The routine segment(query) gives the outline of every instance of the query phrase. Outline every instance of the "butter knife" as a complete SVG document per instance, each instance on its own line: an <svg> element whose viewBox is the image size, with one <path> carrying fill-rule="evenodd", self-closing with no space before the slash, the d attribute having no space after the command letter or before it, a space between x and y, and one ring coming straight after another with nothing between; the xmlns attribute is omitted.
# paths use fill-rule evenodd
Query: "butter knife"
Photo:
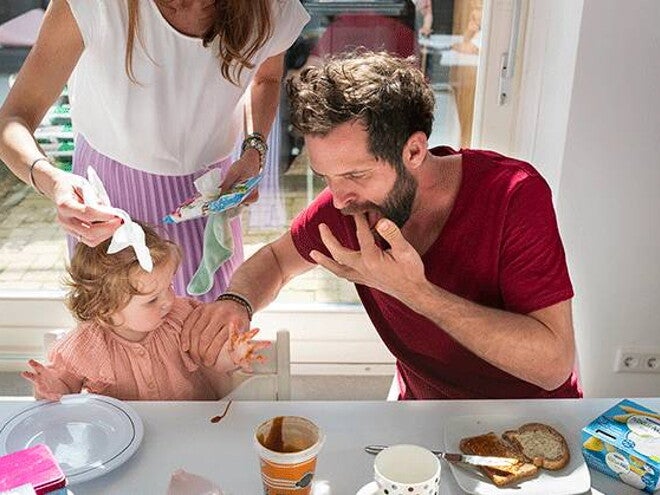
<svg viewBox="0 0 660 495"><path fill-rule="evenodd" d="M516 458L488 456L466 455L458 453L451 453L435 450L431 450L432 453L439 457L444 459L449 462L456 463L462 463L476 466L499 467L507 468L519 463L520 461ZM365 451L371 454L376 454L388 447L387 445L369 445L365 447Z"/></svg>

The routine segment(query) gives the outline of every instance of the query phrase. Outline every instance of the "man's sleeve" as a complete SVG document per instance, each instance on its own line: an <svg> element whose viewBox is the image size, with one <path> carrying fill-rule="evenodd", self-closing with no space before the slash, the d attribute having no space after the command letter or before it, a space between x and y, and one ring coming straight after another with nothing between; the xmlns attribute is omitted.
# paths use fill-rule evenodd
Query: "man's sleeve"
<svg viewBox="0 0 660 495"><path fill-rule="evenodd" d="M559 232L550 189L546 182L539 176L531 176L518 184L510 199L503 228L500 258L500 285L506 309L525 314L544 308L571 298L574 294L566 262L565 254Z"/></svg>

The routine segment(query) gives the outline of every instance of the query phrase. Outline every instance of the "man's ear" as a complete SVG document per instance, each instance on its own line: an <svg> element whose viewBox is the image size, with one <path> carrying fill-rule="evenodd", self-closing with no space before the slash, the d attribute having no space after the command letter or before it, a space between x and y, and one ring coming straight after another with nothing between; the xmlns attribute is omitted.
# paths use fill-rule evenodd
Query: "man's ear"
<svg viewBox="0 0 660 495"><path fill-rule="evenodd" d="M403 148L403 162L406 167L412 170L418 168L422 164L428 153L428 141L424 132L417 131L409 137Z"/></svg>

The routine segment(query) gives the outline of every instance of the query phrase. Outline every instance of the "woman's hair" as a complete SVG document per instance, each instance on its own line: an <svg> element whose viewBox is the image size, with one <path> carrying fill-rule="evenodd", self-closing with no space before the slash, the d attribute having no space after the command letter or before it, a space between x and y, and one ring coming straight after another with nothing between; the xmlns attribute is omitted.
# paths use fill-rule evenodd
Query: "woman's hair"
<svg viewBox="0 0 660 495"><path fill-rule="evenodd" d="M252 69L254 65L251 60L259 49L263 46L272 34L271 0L215 0L215 14L213 24L204 35L202 39L206 48L218 37L219 41L218 56L222 76L233 84L237 85L244 68ZM133 82L137 82L133 70L133 55L136 37L144 47L139 32L139 2L153 0L127 0L128 24L127 42L125 54L125 69L128 76Z"/></svg>
<svg viewBox="0 0 660 495"><path fill-rule="evenodd" d="M430 137L433 121L434 97L432 89L426 81L422 72L415 66L413 58L403 59L384 52L377 53L361 51L343 54L329 59L324 65L305 69L297 76L287 80L287 91L290 99L291 121L294 127L305 135L325 136L339 125L354 121L360 122L368 132L369 151L375 157L387 161L399 171L403 166L402 159L403 147L413 133L420 131Z"/></svg>
<svg viewBox="0 0 660 495"><path fill-rule="evenodd" d="M90 247L80 242L76 245L73 256L67 268L68 276L65 282L69 289L65 302L75 318L80 321L96 321L112 326L111 316L125 307L134 295L142 294L136 286L136 275L143 273L133 249L129 247L114 254L107 253L111 238L95 247ZM173 261L178 265L181 258L180 249L176 244L159 236L153 228L140 223L145 233L145 240L154 264L154 268Z"/></svg>

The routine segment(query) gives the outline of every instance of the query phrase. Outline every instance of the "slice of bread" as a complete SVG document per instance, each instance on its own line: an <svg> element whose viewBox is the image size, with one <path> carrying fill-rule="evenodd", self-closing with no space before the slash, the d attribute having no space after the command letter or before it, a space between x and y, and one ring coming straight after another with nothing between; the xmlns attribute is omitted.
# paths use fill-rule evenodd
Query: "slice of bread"
<svg viewBox="0 0 660 495"><path fill-rule="evenodd" d="M539 467L550 470L557 470L561 469L567 465L570 459L570 454L568 446L563 436L553 428L547 425L540 423L529 423L523 425L516 430L512 430L506 431L502 437L516 447L525 456L526 460Z"/></svg>
<svg viewBox="0 0 660 495"><path fill-rule="evenodd" d="M496 468L483 466L479 467L493 482L498 487L509 485L518 481L534 476L538 472L538 468L533 464L525 461L524 457L517 451L492 432L483 435L461 439L459 446L461 451L466 454L486 456L511 457L519 459L519 463L512 466L504 466Z"/></svg>

